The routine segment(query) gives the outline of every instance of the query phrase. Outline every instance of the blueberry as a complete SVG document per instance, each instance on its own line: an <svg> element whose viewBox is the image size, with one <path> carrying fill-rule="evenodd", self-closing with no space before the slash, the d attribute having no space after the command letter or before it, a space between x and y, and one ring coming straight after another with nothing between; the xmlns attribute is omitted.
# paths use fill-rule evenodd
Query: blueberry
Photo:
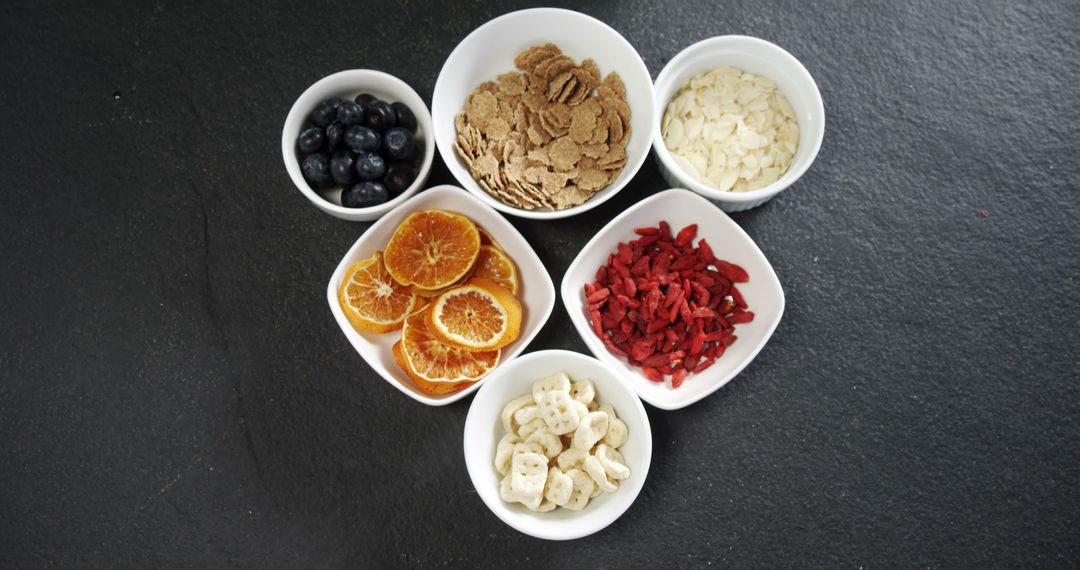
<svg viewBox="0 0 1080 570"><path fill-rule="evenodd" d="M354 125L345 132L344 139L345 145L351 149L354 153L369 152L378 152L381 142L381 135L370 128L358 125Z"/></svg>
<svg viewBox="0 0 1080 570"><path fill-rule="evenodd" d="M310 115L310 119L314 125L324 128L332 123L337 118L337 111L342 102L341 99L334 97L321 102Z"/></svg>
<svg viewBox="0 0 1080 570"><path fill-rule="evenodd" d="M315 153L306 157L302 164L302 173L305 179L314 189L319 190L329 188L333 182L330 171L330 161L328 157L325 153Z"/></svg>
<svg viewBox="0 0 1080 570"><path fill-rule="evenodd" d="M368 103L364 108L364 125L377 131L382 132L396 125L396 113L390 104L384 101L376 99Z"/></svg>
<svg viewBox="0 0 1080 570"><path fill-rule="evenodd" d="M386 131L382 138L381 150L383 155L391 161L401 161L406 160L412 155L415 144L413 135L408 131L403 128L396 127Z"/></svg>
<svg viewBox="0 0 1080 570"><path fill-rule="evenodd" d="M337 150L343 142L344 135L346 128L341 122L335 122L325 128L327 146L327 150L332 151Z"/></svg>
<svg viewBox="0 0 1080 570"><path fill-rule="evenodd" d="M339 150L331 157L330 164L330 172L334 183L344 188L349 187L356 179L356 173L354 169L354 158L352 154L344 150Z"/></svg>
<svg viewBox="0 0 1080 570"><path fill-rule="evenodd" d="M408 106L401 102L395 102L391 105L394 110L396 115L396 121L398 126L406 129L411 132L415 132L417 125L416 118Z"/></svg>
<svg viewBox="0 0 1080 570"><path fill-rule="evenodd" d="M415 144L412 154L405 162L407 164L412 167L415 171L419 171L423 164L425 158L422 145L420 144Z"/></svg>
<svg viewBox="0 0 1080 570"><path fill-rule="evenodd" d="M416 174L413 168L406 164L399 163L390 166L383 181L390 195L397 196L408 188L416 178Z"/></svg>
<svg viewBox="0 0 1080 570"><path fill-rule="evenodd" d="M384 176L386 172L386 165L384 159L379 155L375 153L366 153L358 156L354 164L357 173L361 181L374 181L381 180Z"/></svg>
<svg viewBox="0 0 1080 570"><path fill-rule="evenodd" d="M383 183L367 181L355 184L342 192L341 199L343 206L351 208L358 208L375 206L386 202L389 198L387 190Z"/></svg>
<svg viewBox="0 0 1080 570"><path fill-rule="evenodd" d="M366 107L368 103L377 99L376 97L368 93L363 93L355 97L355 102L362 107Z"/></svg>
<svg viewBox="0 0 1080 570"><path fill-rule="evenodd" d="M297 140L298 149L302 155L307 155L321 150L326 140L323 130L317 127L310 127L302 130Z"/></svg>
<svg viewBox="0 0 1080 570"><path fill-rule="evenodd" d="M337 120L346 126L349 126L362 124L364 115L362 107L354 102L346 101L341 104L337 111Z"/></svg>

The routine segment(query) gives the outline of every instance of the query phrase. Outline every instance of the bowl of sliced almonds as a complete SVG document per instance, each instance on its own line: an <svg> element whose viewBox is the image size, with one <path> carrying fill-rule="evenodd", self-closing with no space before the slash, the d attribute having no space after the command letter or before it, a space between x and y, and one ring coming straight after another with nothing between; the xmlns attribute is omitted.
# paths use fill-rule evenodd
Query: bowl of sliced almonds
<svg viewBox="0 0 1080 570"><path fill-rule="evenodd" d="M727 212L746 210L763 204L798 180L814 161L823 140L825 115L821 95L812 76L794 56L773 43L747 36L718 36L693 44L671 59L655 80L656 105L653 128L653 149L662 175L674 187L691 189L716 203Z"/></svg>

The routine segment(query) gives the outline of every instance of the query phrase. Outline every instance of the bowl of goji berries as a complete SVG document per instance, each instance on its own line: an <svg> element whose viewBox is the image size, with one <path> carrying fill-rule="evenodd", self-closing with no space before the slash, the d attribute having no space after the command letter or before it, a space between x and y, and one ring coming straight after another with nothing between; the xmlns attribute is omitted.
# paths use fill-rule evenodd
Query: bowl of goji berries
<svg viewBox="0 0 1080 570"><path fill-rule="evenodd" d="M783 291L773 268L756 244L730 217L706 199L688 190L672 189L650 196L613 219L586 245L567 270L561 285L561 297L575 327L594 356L612 367L645 402L662 409L679 409L702 399L726 384L752 361L768 341L782 317L785 301Z"/></svg>

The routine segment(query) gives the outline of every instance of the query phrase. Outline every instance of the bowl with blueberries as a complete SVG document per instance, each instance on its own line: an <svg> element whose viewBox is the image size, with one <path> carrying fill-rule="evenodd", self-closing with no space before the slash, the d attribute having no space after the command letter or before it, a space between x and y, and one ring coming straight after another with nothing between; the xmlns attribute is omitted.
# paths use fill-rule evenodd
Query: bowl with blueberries
<svg viewBox="0 0 1080 570"><path fill-rule="evenodd" d="M418 94L404 82L393 76L376 70L347 70L325 77L308 88L295 102L286 119L282 137L282 152L287 171L297 188L318 208L338 218L354 221L370 221L378 218L420 190L429 176L434 156L430 112Z"/></svg>

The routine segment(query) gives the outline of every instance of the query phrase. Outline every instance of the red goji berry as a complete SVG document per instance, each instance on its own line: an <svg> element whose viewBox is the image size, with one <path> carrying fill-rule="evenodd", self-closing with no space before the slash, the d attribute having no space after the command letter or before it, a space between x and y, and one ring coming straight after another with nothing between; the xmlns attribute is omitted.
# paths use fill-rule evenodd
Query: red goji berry
<svg viewBox="0 0 1080 570"><path fill-rule="evenodd" d="M707 264L714 263L715 258L711 247L704 238L698 241L697 249L697 253L699 260Z"/></svg>
<svg viewBox="0 0 1080 570"><path fill-rule="evenodd" d="M660 230L658 228L650 227L639 227L634 229L634 233L643 236L647 236L659 234Z"/></svg>
<svg viewBox="0 0 1080 570"><path fill-rule="evenodd" d="M735 305L740 308L744 309L749 308L744 298L739 290L734 285L730 288L729 293L732 298Z"/></svg>
<svg viewBox="0 0 1080 570"><path fill-rule="evenodd" d="M734 282L745 282L749 281L748 273L741 266L722 260L716 259L713 264L717 271L722 274L730 280Z"/></svg>
<svg viewBox="0 0 1080 570"><path fill-rule="evenodd" d="M604 288L595 290L592 294L588 295L587 302L591 304L600 302L608 298L611 293L610 289Z"/></svg>
<svg viewBox="0 0 1080 570"><path fill-rule="evenodd" d="M734 313L727 317L728 323L733 324L740 324L752 322L755 316L754 312L747 311L743 312L738 312Z"/></svg>
<svg viewBox="0 0 1080 570"><path fill-rule="evenodd" d="M698 227L697 224L692 224L682 229L677 235L674 240L674 245L680 247L688 245L696 236Z"/></svg>
<svg viewBox="0 0 1080 570"><path fill-rule="evenodd" d="M670 226L666 221L661 220L658 225L658 230L663 239L670 241L672 238L672 234Z"/></svg>
<svg viewBox="0 0 1080 570"><path fill-rule="evenodd" d="M685 380L688 374L687 370L683 368L674 371L672 375L672 387L677 388L681 386Z"/></svg>
<svg viewBox="0 0 1080 570"><path fill-rule="evenodd" d="M696 374L700 373L711 366L715 363L715 358L707 358L699 363L693 368L692 372Z"/></svg>
<svg viewBox="0 0 1080 570"><path fill-rule="evenodd" d="M617 346L610 340L604 338L604 343L608 350L617 356L626 357L629 355Z"/></svg>

